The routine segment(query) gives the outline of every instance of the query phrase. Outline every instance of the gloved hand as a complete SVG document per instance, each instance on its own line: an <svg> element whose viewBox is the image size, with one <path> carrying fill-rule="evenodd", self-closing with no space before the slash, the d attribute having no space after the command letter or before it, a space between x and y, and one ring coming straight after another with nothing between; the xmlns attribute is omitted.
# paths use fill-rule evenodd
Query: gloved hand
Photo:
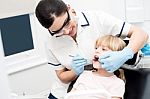
<svg viewBox="0 0 150 99"><path fill-rule="evenodd" d="M112 73L113 72L118 69L129 59L133 58L134 54L134 52L132 51L133 50L127 47L126 47L121 51L113 51L106 53L103 55L99 57L99 62L101 63L102 67L103 68L107 70L107 71Z"/></svg>
<svg viewBox="0 0 150 99"><path fill-rule="evenodd" d="M71 63L72 68L76 74L76 75L80 75L84 70L84 66L87 64L87 60L80 56L81 55L77 55L73 57L72 64Z"/></svg>

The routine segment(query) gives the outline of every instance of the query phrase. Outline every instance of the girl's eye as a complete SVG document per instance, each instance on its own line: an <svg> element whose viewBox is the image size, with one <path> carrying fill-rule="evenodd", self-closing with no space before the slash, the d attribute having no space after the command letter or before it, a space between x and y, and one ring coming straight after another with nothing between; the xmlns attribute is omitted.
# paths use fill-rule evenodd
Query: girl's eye
<svg viewBox="0 0 150 99"><path fill-rule="evenodd" d="M97 49L97 47L94 48Z"/></svg>
<svg viewBox="0 0 150 99"><path fill-rule="evenodd" d="M106 51L106 49L104 48L101 49L104 51Z"/></svg>

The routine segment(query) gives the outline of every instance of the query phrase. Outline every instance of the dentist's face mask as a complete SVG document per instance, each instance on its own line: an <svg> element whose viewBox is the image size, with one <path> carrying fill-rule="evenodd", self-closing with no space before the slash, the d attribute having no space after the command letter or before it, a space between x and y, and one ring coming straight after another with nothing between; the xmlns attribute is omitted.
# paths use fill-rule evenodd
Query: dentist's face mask
<svg viewBox="0 0 150 99"><path fill-rule="evenodd" d="M53 27L50 27L54 29L55 28L56 30L50 30L50 28L48 29L49 33L53 36L59 37L63 35L70 35L70 36L74 35L74 33L76 32L75 28L76 30L76 26L73 25L73 21L76 21L74 16L70 16L69 12L67 11L66 10L66 15L65 15L61 17L60 16L58 20L58 17L56 22L56 19L52 26ZM58 29L56 29L56 28L60 28ZM63 20L65 21L60 21ZM64 18L65 17L67 18Z"/></svg>

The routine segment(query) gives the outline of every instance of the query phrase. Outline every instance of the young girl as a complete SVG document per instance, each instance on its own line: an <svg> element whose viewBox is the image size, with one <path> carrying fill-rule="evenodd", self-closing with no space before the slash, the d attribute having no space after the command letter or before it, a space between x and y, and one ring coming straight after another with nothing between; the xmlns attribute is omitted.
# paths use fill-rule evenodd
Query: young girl
<svg viewBox="0 0 150 99"><path fill-rule="evenodd" d="M72 91L66 96L67 98L65 99L82 99L86 98L95 99L107 99L105 95L103 94L97 93L98 94L91 93L91 94L88 92L89 93L85 95L81 95L83 93L87 91L90 91L93 92L93 89L96 93L96 91L100 90L107 93L107 95L110 95L111 99L123 99L123 97L125 90L125 84L123 80L119 78L113 73L111 73L102 68L102 65L100 65L104 63L99 63L98 59L97 57L103 54L108 52L109 51L119 51L123 49L126 45L124 41L121 39L115 36L107 35L109 36L104 36L98 39L97 40L95 46L95 52L93 56L93 67L95 68L94 71L84 71L78 78L76 82L73 87ZM80 93L80 96L79 94L76 93Z"/></svg>

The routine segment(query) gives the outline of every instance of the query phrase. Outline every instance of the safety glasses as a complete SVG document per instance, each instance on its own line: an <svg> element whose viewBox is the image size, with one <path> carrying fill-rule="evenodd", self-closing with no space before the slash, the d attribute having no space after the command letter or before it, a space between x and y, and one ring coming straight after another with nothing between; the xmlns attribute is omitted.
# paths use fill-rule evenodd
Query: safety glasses
<svg viewBox="0 0 150 99"><path fill-rule="evenodd" d="M63 29L63 28L67 27L69 23L70 19L71 20L68 10L67 12L67 16L66 21L65 21L60 29L56 31L52 31L48 29L49 33L53 36L60 33L64 31L62 31Z"/></svg>

